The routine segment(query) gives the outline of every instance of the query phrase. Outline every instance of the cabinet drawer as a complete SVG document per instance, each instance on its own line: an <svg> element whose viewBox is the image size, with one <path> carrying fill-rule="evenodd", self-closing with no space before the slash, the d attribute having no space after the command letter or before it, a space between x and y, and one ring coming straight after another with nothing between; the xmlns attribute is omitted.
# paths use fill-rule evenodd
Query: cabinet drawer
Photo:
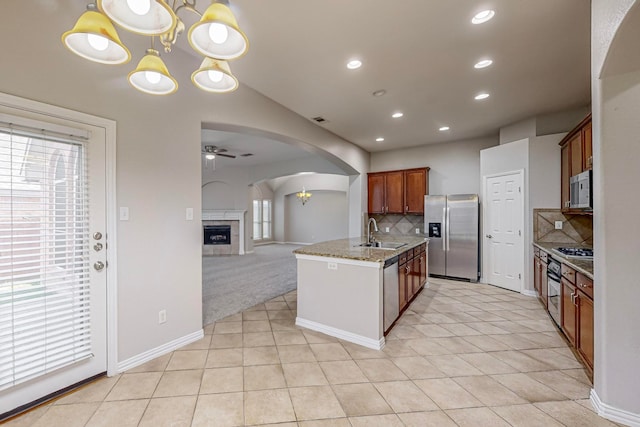
<svg viewBox="0 0 640 427"><path fill-rule="evenodd" d="M561 275L567 280L573 284L577 283L576 282L576 271L562 263L561 268Z"/></svg>
<svg viewBox="0 0 640 427"><path fill-rule="evenodd" d="M407 260L407 256L408 252L403 252L403 253L399 255L399 265L405 264Z"/></svg>
<svg viewBox="0 0 640 427"><path fill-rule="evenodd" d="M546 264L547 262L548 264L548 254L545 252L541 250L540 249L539 255L542 262Z"/></svg>
<svg viewBox="0 0 640 427"><path fill-rule="evenodd" d="M426 248L426 244L424 243L420 245L419 250L420 248L420 253L421 253L425 252Z"/></svg>
<svg viewBox="0 0 640 427"><path fill-rule="evenodd" d="M410 259L414 258L414 249L412 248L405 252L407 257L407 260L412 260Z"/></svg>
<svg viewBox="0 0 640 427"><path fill-rule="evenodd" d="M591 279L579 272L576 272L576 283L577 287L589 297L593 300L593 283L592 279Z"/></svg>

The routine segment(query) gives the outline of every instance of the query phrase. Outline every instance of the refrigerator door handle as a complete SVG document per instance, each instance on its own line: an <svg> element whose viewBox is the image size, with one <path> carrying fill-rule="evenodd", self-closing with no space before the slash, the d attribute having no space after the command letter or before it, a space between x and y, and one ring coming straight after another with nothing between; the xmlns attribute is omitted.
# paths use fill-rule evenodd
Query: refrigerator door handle
<svg viewBox="0 0 640 427"><path fill-rule="evenodd" d="M442 235L442 241L443 251L446 251L446 235L447 231L446 224L446 207L443 207L442 210L442 231L441 229Z"/></svg>
<svg viewBox="0 0 640 427"><path fill-rule="evenodd" d="M447 246L446 250L449 251L450 244L449 240L450 236L450 208L448 205L446 208L446 234Z"/></svg>

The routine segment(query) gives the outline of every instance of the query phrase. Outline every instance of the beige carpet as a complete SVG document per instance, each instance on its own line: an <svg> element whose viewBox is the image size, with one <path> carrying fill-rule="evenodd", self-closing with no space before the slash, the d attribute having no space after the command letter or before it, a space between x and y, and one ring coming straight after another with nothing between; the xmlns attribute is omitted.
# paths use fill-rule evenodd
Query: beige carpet
<svg viewBox="0 0 640 427"><path fill-rule="evenodd" d="M296 289L296 261L293 252L300 245L278 244L255 246L254 253L241 256L213 256L203 257L203 324L206 325L223 318Z"/></svg>

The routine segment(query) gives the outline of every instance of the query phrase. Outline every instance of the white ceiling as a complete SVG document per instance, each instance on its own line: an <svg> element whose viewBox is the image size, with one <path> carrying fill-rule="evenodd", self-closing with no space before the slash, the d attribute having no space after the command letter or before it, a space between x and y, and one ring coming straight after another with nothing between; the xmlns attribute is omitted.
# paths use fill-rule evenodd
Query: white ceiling
<svg viewBox="0 0 640 427"><path fill-rule="evenodd" d="M371 152L498 134L499 128L525 118L586 105L590 103L590 2L582 0L375 0L231 0L239 23L251 42L247 56L230 63L240 81L306 118L321 116L327 120L322 127ZM475 13L488 7L497 11L494 19L482 25L473 25L469 22ZM478 71L472 67L478 60L489 57L495 61L491 67ZM358 58L364 63L360 69L352 71L344 67L350 58ZM475 101L474 96L485 90L492 95L487 101ZM402 119L391 119L391 113L398 109L405 113ZM387 95L375 99L371 93L384 88ZM452 127L449 132L440 132L438 128L445 125ZM384 143L374 142L379 135L385 138Z"/></svg>

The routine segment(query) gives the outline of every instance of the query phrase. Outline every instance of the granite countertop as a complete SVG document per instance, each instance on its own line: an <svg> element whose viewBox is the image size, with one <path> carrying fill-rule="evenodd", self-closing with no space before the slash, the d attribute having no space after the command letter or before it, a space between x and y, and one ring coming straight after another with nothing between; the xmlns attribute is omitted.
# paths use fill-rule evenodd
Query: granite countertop
<svg viewBox="0 0 640 427"><path fill-rule="evenodd" d="M317 243L299 248L293 251L294 254L348 259L372 262L378 262L382 263L386 260L396 256L410 249L428 241L428 239L422 236L404 236L382 235L376 235L374 240L379 241L397 243L406 243L406 245L394 250L357 246L360 244L366 242L366 238L362 237L345 239L341 239Z"/></svg>
<svg viewBox="0 0 640 427"><path fill-rule="evenodd" d="M584 274L588 277L593 280L593 260L578 259L572 258L568 258L556 252L552 251L553 248L564 247L586 247L591 248L590 246L578 244L559 243L539 242L534 242L533 245L546 252L551 255L555 259Z"/></svg>

